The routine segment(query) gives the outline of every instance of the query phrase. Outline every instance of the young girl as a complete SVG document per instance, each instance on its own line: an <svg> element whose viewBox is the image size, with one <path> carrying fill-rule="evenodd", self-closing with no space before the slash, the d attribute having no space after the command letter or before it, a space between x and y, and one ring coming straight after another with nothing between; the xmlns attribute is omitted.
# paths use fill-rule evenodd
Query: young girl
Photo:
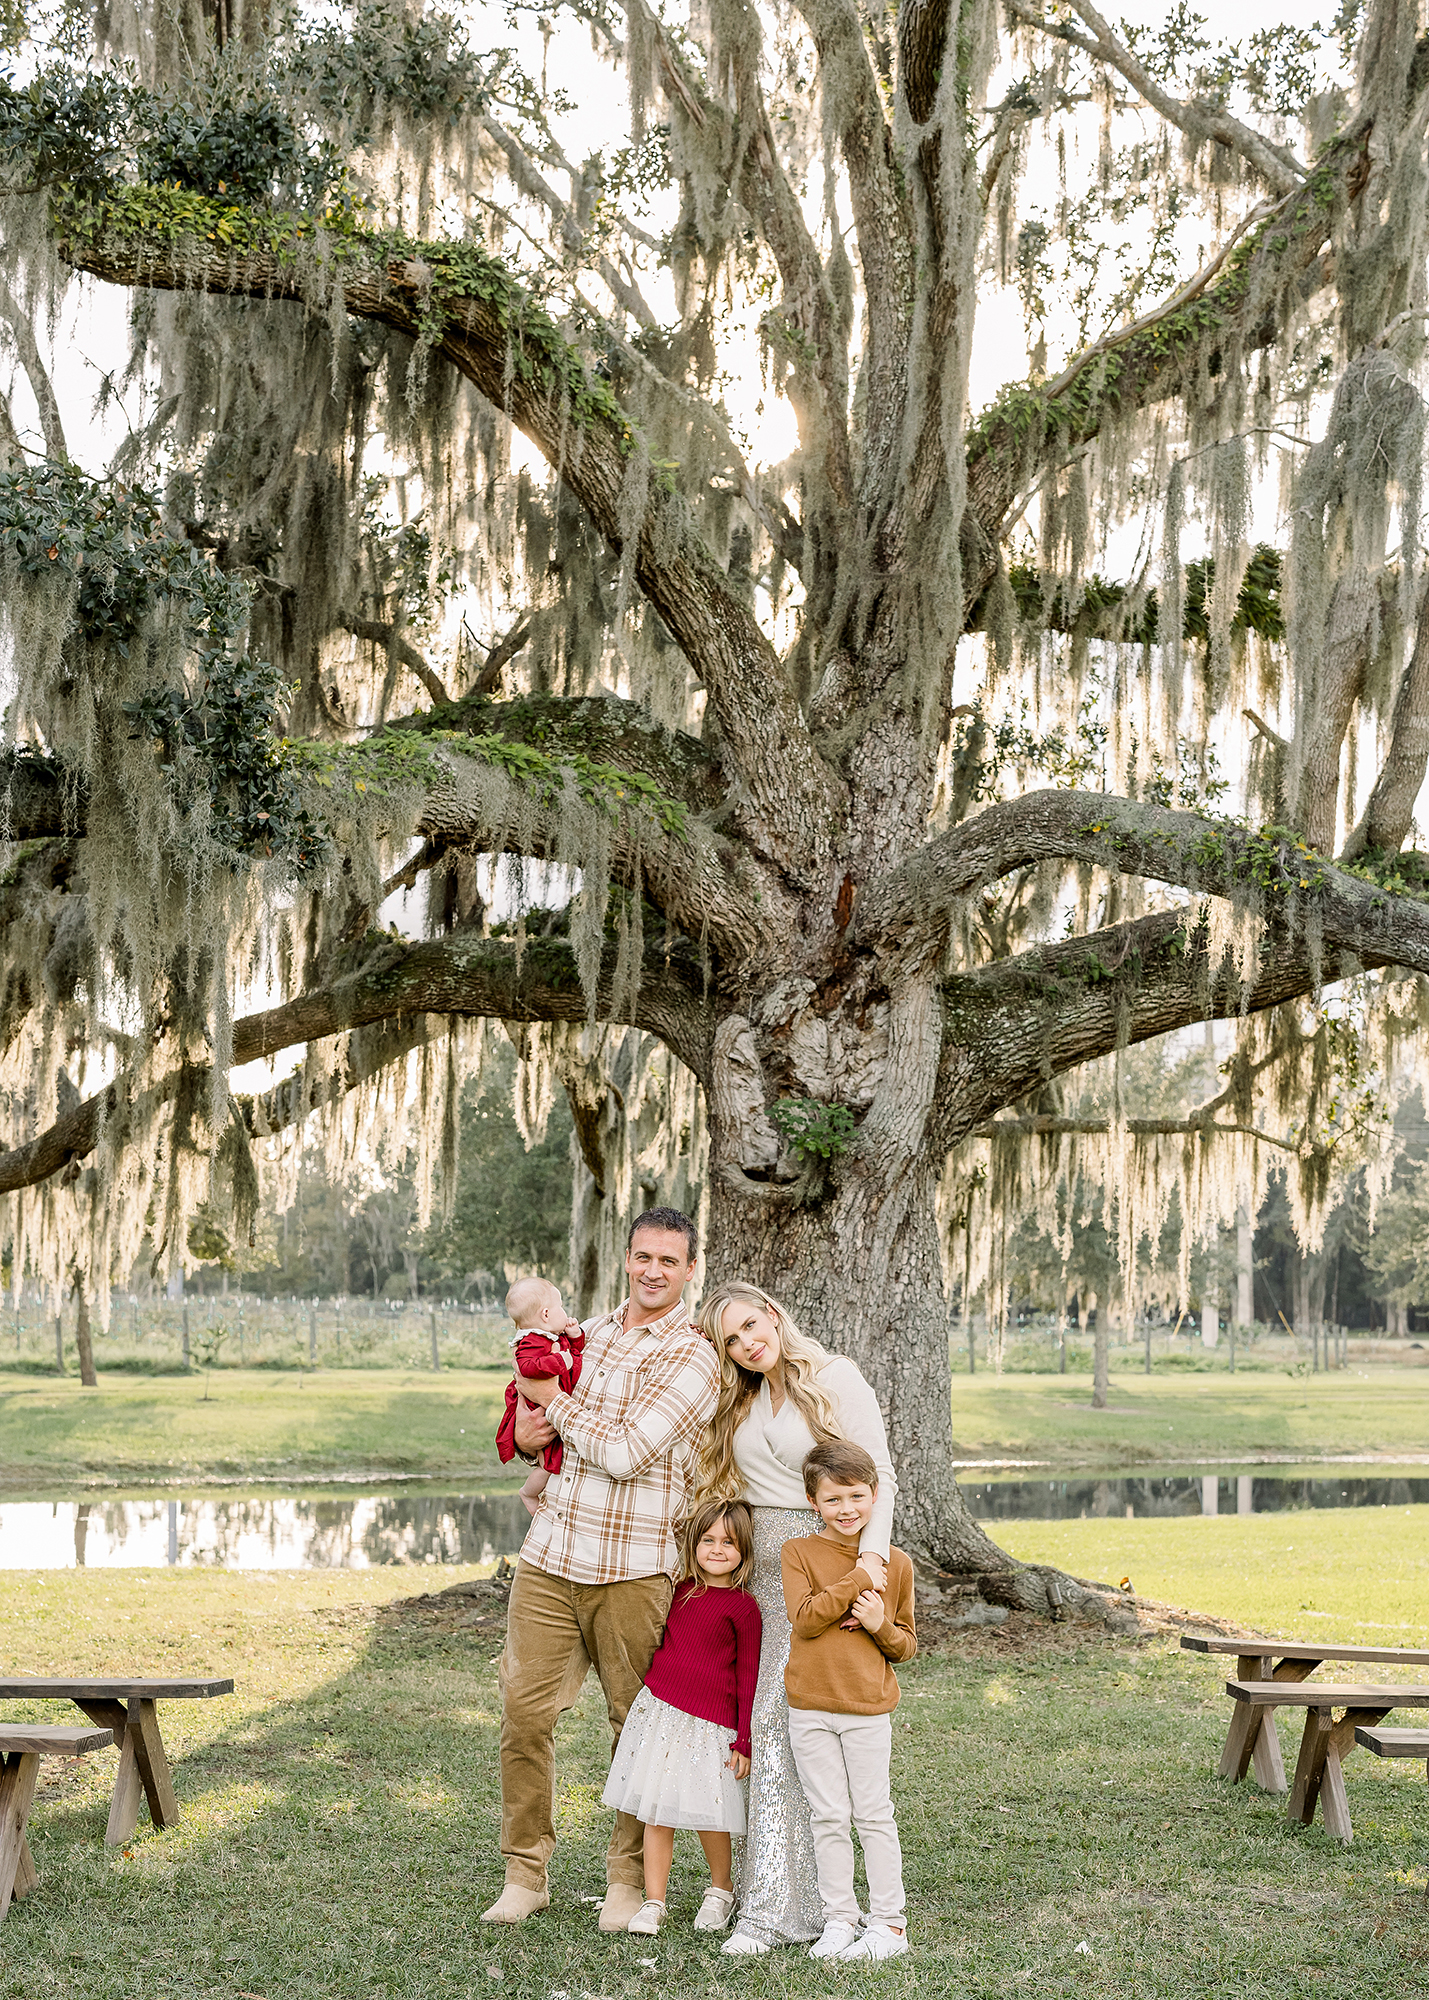
<svg viewBox="0 0 1429 2000"><path fill-rule="evenodd" d="M743 1587L753 1560L752 1522L743 1502L718 1500L698 1507L681 1530L681 1574L660 1646L623 1727L604 1792L604 1803L643 1822L645 1901L626 1927L631 1933L654 1935L663 1917L676 1827L696 1829L710 1869L711 1883L695 1920L696 1930L722 1931L734 1910L730 1836L746 1831L742 1781L749 1771L751 1711L760 1658L761 1616L757 1603Z"/></svg>

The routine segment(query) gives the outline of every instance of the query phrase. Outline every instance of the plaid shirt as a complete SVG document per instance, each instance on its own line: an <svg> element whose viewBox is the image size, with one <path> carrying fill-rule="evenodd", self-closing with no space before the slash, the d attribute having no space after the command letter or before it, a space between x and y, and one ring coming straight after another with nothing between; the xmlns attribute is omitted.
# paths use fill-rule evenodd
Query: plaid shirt
<svg viewBox="0 0 1429 2000"><path fill-rule="evenodd" d="M587 1323L583 1369L573 1394L556 1395L546 1412L565 1446L562 1472L546 1485L521 1552L522 1559L543 1571L582 1584L605 1584L676 1572L677 1556L674 1528L685 1511L698 1442L716 1407L719 1367L713 1347L695 1330L683 1301L662 1318L630 1334L623 1325L627 1302L610 1314Z"/></svg>

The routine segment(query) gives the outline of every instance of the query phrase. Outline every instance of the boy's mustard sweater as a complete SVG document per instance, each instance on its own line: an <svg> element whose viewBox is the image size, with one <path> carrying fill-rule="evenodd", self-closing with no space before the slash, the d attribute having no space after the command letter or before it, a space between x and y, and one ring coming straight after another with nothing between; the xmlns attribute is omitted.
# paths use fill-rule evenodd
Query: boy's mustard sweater
<svg viewBox="0 0 1429 2000"><path fill-rule="evenodd" d="M890 1713L899 1701L899 1684L890 1662L911 1660L916 1653L913 1572L908 1555L894 1548L889 1552L884 1623L875 1635L859 1625L851 1632L840 1627L858 1594L872 1587L868 1574L858 1564L858 1543L817 1534L785 1543L782 1552L782 1580L793 1636L784 1680L790 1707L848 1714Z"/></svg>

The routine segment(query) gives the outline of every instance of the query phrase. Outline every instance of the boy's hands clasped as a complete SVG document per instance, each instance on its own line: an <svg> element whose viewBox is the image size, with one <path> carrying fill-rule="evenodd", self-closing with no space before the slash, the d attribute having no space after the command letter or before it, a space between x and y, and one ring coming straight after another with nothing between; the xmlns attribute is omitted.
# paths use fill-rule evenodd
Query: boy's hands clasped
<svg viewBox="0 0 1429 2000"><path fill-rule="evenodd" d="M852 1617L869 1633L876 1633L882 1628L887 1616L884 1600L880 1593L871 1588L860 1593L851 1607Z"/></svg>

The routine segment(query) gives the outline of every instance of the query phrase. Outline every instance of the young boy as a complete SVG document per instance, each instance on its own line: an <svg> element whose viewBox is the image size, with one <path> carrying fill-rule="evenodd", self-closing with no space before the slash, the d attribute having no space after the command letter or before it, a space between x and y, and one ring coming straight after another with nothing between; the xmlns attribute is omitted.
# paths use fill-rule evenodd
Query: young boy
<svg viewBox="0 0 1429 2000"><path fill-rule="evenodd" d="M782 1552L783 1587L793 1635L785 1676L792 1752L810 1809L825 1928L809 1954L817 1959L880 1960L904 1954L908 1948L900 1847L890 1790L891 1714L900 1697L891 1663L915 1657L913 1568L905 1552L891 1549L882 1596L858 1561L859 1536L873 1513L878 1476L872 1457L854 1443L836 1439L817 1445L802 1464L806 1493L825 1525L816 1535L786 1542ZM869 1921L860 1937L850 1819L860 1835L869 1887Z"/></svg>
<svg viewBox="0 0 1429 2000"><path fill-rule="evenodd" d="M569 1394L579 1377L585 1336L578 1322L568 1318L558 1289L551 1282L534 1277L517 1279L506 1295L505 1310L518 1329L514 1350L517 1373L526 1377L556 1377L563 1392ZM520 1498L533 1517L551 1475L560 1470L563 1453L559 1439L547 1446L522 1486ZM515 1454L514 1426L519 1394L515 1380L507 1386L506 1407L496 1438L498 1457L507 1464Z"/></svg>

